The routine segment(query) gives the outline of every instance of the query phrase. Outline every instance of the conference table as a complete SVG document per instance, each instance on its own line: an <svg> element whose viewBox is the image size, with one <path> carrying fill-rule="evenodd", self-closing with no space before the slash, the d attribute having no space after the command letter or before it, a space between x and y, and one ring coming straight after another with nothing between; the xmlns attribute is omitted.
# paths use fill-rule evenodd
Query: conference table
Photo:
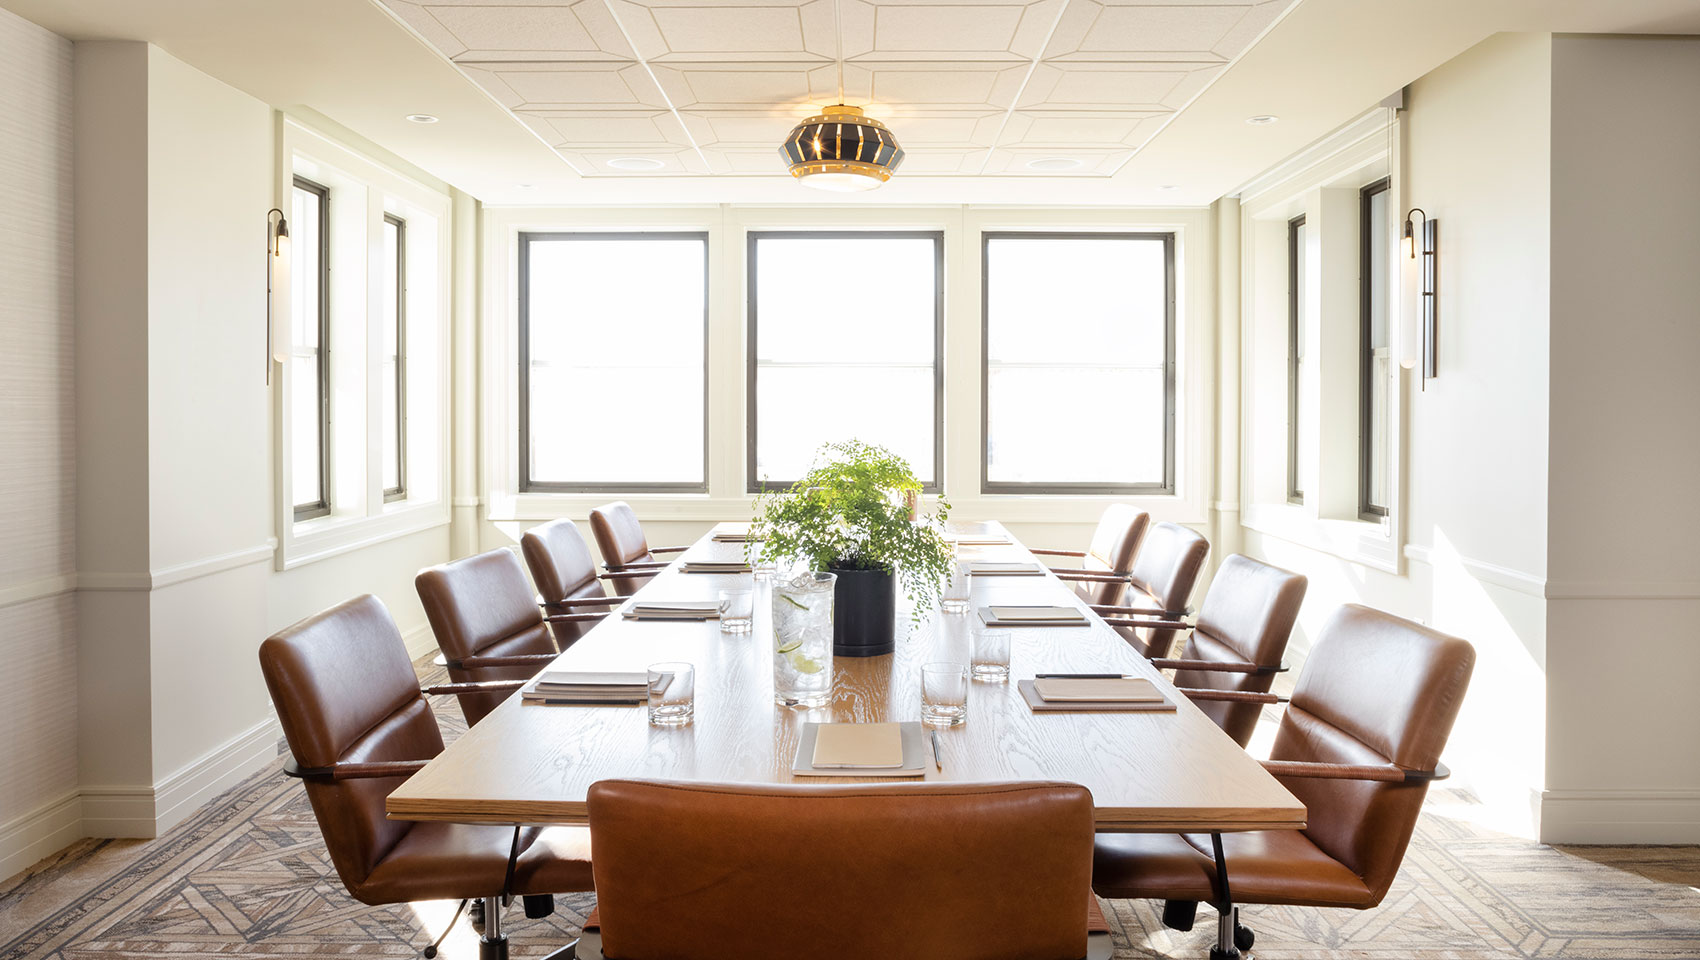
<svg viewBox="0 0 1700 960"><path fill-rule="evenodd" d="M969 663L969 641L979 607L993 604L1074 606L1087 612L1086 627L1012 627L1010 681L971 683L965 723L938 729L943 770L928 768L926 782L1065 781L1085 785L1093 796L1097 829L1115 832L1216 832L1304 828L1306 808L1055 575L975 576L970 613L931 613L914 626L900 593L896 653L870 658L834 657L832 701L819 709L774 704L770 584L753 581L753 574L684 573L681 562L741 559L743 543L715 541L711 530L636 594L651 601L716 599L722 588L753 588L757 616L749 634L723 633L717 621L626 620L618 609L556 658L550 669L642 672L651 662L687 661L696 671L696 710L693 722L679 727L651 726L642 706L526 704L516 693L388 796L390 818L475 823L586 824L587 792L597 780L620 778L765 784L912 781L918 778L798 777L791 772L804 722L870 722L920 719L920 665L937 659ZM1018 692L1015 681L1042 673L1118 673L1150 679L1177 706L1173 712L1033 712ZM960 547L963 559L1015 563L1036 559L999 524L989 522L948 527L980 539L1008 538L1006 543ZM715 531L745 528L723 523Z"/></svg>

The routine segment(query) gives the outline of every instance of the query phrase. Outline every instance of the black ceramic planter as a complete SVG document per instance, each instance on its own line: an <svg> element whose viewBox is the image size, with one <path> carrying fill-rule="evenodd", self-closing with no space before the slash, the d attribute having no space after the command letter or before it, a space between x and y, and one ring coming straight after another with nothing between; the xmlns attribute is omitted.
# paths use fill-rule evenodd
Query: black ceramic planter
<svg viewBox="0 0 1700 960"><path fill-rule="evenodd" d="M869 657L892 653L895 648L895 575L879 570L860 570L831 568L829 572L836 575L833 619L834 657Z"/></svg>

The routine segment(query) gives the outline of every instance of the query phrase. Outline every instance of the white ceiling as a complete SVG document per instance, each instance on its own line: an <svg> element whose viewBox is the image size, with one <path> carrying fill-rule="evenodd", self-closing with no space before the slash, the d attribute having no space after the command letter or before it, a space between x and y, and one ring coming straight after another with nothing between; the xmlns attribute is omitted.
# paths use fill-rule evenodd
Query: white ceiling
<svg viewBox="0 0 1700 960"><path fill-rule="evenodd" d="M837 101L860 106L892 127L907 152L901 176L1112 177L1178 110L1194 98L1298 0L1195 2L1162 0L935 0L877 3L860 0L537 0L520 6L474 0L381 0L386 6L555 150L583 177L785 176L777 145L798 121ZM609 160L634 157L657 160L659 168L637 173L608 166ZM1030 161L1062 159L1078 163L1071 169L1033 169Z"/></svg>
<svg viewBox="0 0 1700 960"><path fill-rule="evenodd" d="M872 25L845 17L847 96L857 83L907 147L958 144L992 159L985 173L923 173L920 161L872 194L830 195L798 186L784 172L764 124L787 125L811 98L836 92L837 32L806 6L745 0L755 22L785 14L787 27L740 31L737 42L690 19L719 13L684 2L613 0L465 0L443 7L396 3L444 24L430 42L380 0L0 0L2 6L73 39L142 39L264 102L340 128L491 204L853 203L898 204L1017 203L1174 206L1210 203L1366 110L1387 95L1498 31L1700 34L1700 0L1301 0L1226 69L1221 51L1233 27L1207 42L1165 29L1112 49L1137 57L1129 64L1110 59L1091 38L1093 23L1152 14L1150 4L1102 6L1092 0L1015 2L956 20L957 28L927 28L927 17L951 21L963 5L911 2L873 8ZM1036 176L997 168L999 151L1015 154L1020 143L1077 142L1048 112L1066 112L1069 122L1174 110L1176 89L1142 74L1174 69L1176 55L1216 74L1213 81L1111 175ZM739 144L759 147L748 162L775 162L769 175L583 176L549 144L572 143L671 143L688 132L708 154L732 163ZM535 76L520 78L519 103L565 116L518 115L468 77L560 73L568 55L588 73L620 77L619 63L640 73L635 85L567 84L564 93ZM548 19L571 13L570 30L521 29L547 50L502 50L514 44L512 11ZM633 103L644 89L680 98L659 108L586 107L590 89L610 90ZM1267 17L1268 5L1170 0L1181 22L1214 8ZM782 74L772 87L720 69L728 58ZM1034 73L1019 94L1001 88L997 76L1004 66ZM983 134L980 113L1002 108L1012 130ZM1049 40L1033 39L1022 23L1033 13L1049 32L1045 10L1057 24ZM920 63L941 82L902 84L905 63ZM410 113L436 114L442 122L423 126L404 119ZM1277 125L1247 126L1246 116L1278 114ZM1092 74L1125 69L1143 75L1108 81ZM1111 124L1087 124L1087 135L1108 139ZM1157 50L1159 37L1189 49ZM1078 11L1102 11L1081 27ZM514 57L545 60L524 70ZM473 53L479 64L451 62ZM551 131L540 138L525 121Z"/></svg>

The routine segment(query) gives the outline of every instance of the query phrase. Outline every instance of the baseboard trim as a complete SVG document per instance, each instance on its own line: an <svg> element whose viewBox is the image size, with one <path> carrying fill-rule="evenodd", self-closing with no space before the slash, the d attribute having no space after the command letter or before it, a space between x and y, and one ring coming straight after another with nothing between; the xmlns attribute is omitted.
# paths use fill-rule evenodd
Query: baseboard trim
<svg viewBox="0 0 1700 960"><path fill-rule="evenodd" d="M82 787L82 836L106 838L154 838L191 815L195 810L276 758L281 729L275 717L270 716L152 785L102 785Z"/></svg>
<svg viewBox="0 0 1700 960"><path fill-rule="evenodd" d="M74 790L31 811L0 825L0 879L9 878L42 859L68 846L82 837L82 814L80 793Z"/></svg>
<svg viewBox="0 0 1700 960"><path fill-rule="evenodd" d="M1700 844L1700 791L1692 790L1546 790L1541 795L1540 840L1547 843L1604 844Z"/></svg>
<svg viewBox="0 0 1700 960"><path fill-rule="evenodd" d="M415 660L429 654L434 656L438 649L437 642L428 622L414 626L404 631L402 635L410 659Z"/></svg>

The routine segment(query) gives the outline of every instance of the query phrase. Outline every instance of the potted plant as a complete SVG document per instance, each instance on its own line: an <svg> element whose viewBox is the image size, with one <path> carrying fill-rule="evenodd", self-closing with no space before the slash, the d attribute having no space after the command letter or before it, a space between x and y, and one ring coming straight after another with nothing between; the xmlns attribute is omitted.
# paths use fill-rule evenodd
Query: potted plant
<svg viewBox="0 0 1700 960"><path fill-rule="evenodd" d="M943 499L935 516L911 518L921 484L906 461L885 449L853 439L822 446L810 471L786 491L760 494L745 551L752 556L759 549L764 561L805 565L809 570L836 574L833 629L834 656L874 656L894 651L895 585L899 578L912 605L914 623L928 614L952 568L954 552L941 530L950 506Z"/></svg>

